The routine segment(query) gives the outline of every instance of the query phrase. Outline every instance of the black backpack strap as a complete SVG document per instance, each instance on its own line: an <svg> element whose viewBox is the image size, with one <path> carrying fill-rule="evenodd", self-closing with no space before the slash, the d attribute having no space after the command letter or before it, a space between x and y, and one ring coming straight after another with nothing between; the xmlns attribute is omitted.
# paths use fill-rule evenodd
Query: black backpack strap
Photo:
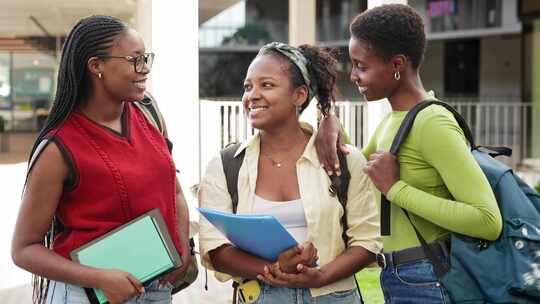
<svg viewBox="0 0 540 304"><path fill-rule="evenodd" d="M239 171L245 155L245 149L235 157L234 156L240 145L240 143L235 143L229 145L220 152L221 154L223 168L227 184L227 188L231 198L233 213L236 213L238 202L238 187L237 189ZM342 171L340 176L331 175L331 181L330 192L337 196L340 203L343 207L344 213L341 219L341 222L343 226L343 232L342 237L347 247L348 239L346 233L347 227L346 206L348 198L348 189L351 176L348 167L346 157L342 152L338 150L338 157Z"/></svg>
<svg viewBox="0 0 540 304"><path fill-rule="evenodd" d="M239 171L244 159L245 153L245 149L235 157L235 154L241 144L239 143L233 143L235 144L230 144L226 147L220 151L222 162L223 168L227 184L227 188L231 198L232 202L232 207L233 213L237 213L238 197L238 187L237 189Z"/></svg>
<svg viewBox="0 0 540 304"><path fill-rule="evenodd" d="M438 278L442 278L450 269L450 264L443 261L444 257L437 255L432 248L428 244L417 228L414 224L407 210L402 209L412 226L424 252L428 258L432 263L434 271Z"/></svg>
<svg viewBox="0 0 540 304"><path fill-rule="evenodd" d="M220 151L222 163L227 185L227 189L231 198L232 203L232 207L233 213L237 213L238 199L238 179L239 171L243 162L245 154L245 149L235 157L236 152L242 143L231 143L224 148ZM235 304L237 303L237 299L239 283L234 280L232 284L233 290L233 298L232 303Z"/></svg>
<svg viewBox="0 0 540 304"><path fill-rule="evenodd" d="M409 110L399 128L393 140L390 151L393 155L397 157L401 145L405 140L409 133L414 123L414 121L418 113L427 107L436 104L444 107L453 114L458 124L461 128L470 144L471 148L476 148L472 132L467 124L465 119L451 106L443 102L436 100L428 100L419 103ZM391 231L390 224L390 203L384 195L381 195L381 235L390 235Z"/></svg>
<svg viewBox="0 0 540 304"><path fill-rule="evenodd" d="M346 210L346 206L348 198L348 189L351 176L349 171L345 154L338 149L338 157L340 165L341 173L340 177L333 175L330 177L331 181L330 191L333 195L337 195L339 201L343 208L343 214L341 218L341 222L343 229L342 237L346 248L348 243L348 237L346 233L348 227Z"/></svg>
<svg viewBox="0 0 540 304"><path fill-rule="evenodd" d="M145 92L144 98L140 101L133 102L141 111L149 122L155 126L162 134L167 139L167 132L163 122L162 115L153 96L149 92Z"/></svg>
<svg viewBox="0 0 540 304"><path fill-rule="evenodd" d="M417 104L407 113L392 143L390 151L394 156L397 156L400 147L406 138L412 127L415 119L418 113L427 107L434 104L439 105L444 107L453 114L457 122L463 131L465 136L469 142L472 150L476 147L472 133L464 118L451 106L437 100L429 100ZM439 278L440 278L449 271L449 264L444 262L442 257L437 256L414 224L407 210L402 209L411 224L420 243L427 257L429 258L433 265L434 271ZM384 235L390 235L390 203L383 194L381 197L381 233L386 232L388 233ZM384 207L388 210L383 211ZM383 208L383 202L385 205Z"/></svg>
<svg viewBox="0 0 540 304"><path fill-rule="evenodd" d="M483 151L487 153L492 157L494 158L498 156L505 156L510 157L512 154L512 149L507 147L490 146L486 146L482 145L477 147L477 150L479 150Z"/></svg>
<svg viewBox="0 0 540 304"><path fill-rule="evenodd" d="M341 172L340 176L333 175L330 177L331 181L330 192L338 197L338 201L339 201L343 208L343 214L340 220L343 228L342 237L344 243L346 248L348 247L348 242L349 238L347 234L348 225L347 216L347 211L346 207L348 199L348 190L350 182L351 177L347 162L346 156L339 148L337 151ZM361 291L356 278L354 279L360 300L360 303L364 304Z"/></svg>

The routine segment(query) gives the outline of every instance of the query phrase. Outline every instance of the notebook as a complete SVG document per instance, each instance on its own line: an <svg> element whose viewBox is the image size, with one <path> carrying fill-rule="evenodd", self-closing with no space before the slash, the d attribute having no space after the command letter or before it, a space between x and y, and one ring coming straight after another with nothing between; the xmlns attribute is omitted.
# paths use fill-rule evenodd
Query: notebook
<svg viewBox="0 0 540 304"><path fill-rule="evenodd" d="M242 250L272 262L277 260L280 253L299 244L292 236L273 215L241 215L229 213L203 208L197 208L200 213L214 226L227 237L227 238L233 245Z"/></svg>
<svg viewBox="0 0 540 304"><path fill-rule="evenodd" d="M71 259L81 264L104 269L119 269L131 273L144 284L173 269L182 266L180 257L176 250L160 211L156 208L94 240L71 252ZM89 300L93 303L109 303L100 289L86 289Z"/></svg>

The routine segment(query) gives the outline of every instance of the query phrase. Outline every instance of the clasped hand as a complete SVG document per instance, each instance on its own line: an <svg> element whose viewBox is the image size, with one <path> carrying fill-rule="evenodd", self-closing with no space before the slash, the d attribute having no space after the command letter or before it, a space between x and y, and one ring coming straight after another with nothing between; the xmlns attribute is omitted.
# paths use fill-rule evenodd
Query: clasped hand
<svg viewBox="0 0 540 304"><path fill-rule="evenodd" d="M317 250L313 244L309 241L291 248L281 253L276 262L265 266L263 273L258 275L257 278L269 285L296 288L314 288L324 286L324 273L316 266L318 259Z"/></svg>

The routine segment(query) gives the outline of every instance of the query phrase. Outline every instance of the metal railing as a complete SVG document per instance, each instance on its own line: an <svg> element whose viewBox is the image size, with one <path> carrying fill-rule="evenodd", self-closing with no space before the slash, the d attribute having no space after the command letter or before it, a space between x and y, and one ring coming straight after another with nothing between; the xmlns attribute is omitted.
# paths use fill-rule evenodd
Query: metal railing
<svg viewBox="0 0 540 304"><path fill-rule="evenodd" d="M505 146L512 149L514 154L509 158L503 158L503 161L515 169L521 163L523 159L531 157L531 151L533 143L533 136L534 121L538 122L540 118L540 108L531 103L515 102L448 102L460 112L467 122L474 136L477 145L494 146Z"/></svg>
<svg viewBox="0 0 540 304"><path fill-rule="evenodd" d="M472 131L477 145L494 146L505 146L513 149L513 155L509 158L503 157L502 161L515 169L524 159L531 157L531 150L533 142L533 129L540 129L535 123L540 124L540 107L531 103L517 102L468 102L451 100L449 103L458 110L466 120ZM206 153L210 150L214 154L229 143L243 141L255 132L243 114L242 104L237 101L223 101L201 100L201 133L204 143L200 153ZM352 144L358 147L366 146L369 137L367 125L368 112L366 102L356 102L344 101L337 103L337 109L342 124L350 137ZM203 163L206 157L202 157Z"/></svg>
<svg viewBox="0 0 540 304"><path fill-rule="evenodd" d="M209 26L203 26L199 28L199 48L219 48L227 45L231 47L238 46L260 46L272 41L287 41L288 33L288 23L281 21L262 19L261 20L251 21L244 24L233 24ZM259 51L257 47L255 51Z"/></svg>

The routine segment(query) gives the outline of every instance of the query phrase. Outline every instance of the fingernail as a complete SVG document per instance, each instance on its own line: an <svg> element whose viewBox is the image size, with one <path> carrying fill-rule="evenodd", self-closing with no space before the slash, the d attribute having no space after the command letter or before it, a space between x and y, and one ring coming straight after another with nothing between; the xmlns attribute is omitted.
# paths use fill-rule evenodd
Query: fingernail
<svg viewBox="0 0 540 304"><path fill-rule="evenodd" d="M258 280L262 280L263 279L261 275L258 275L256 276Z"/></svg>
<svg viewBox="0 0 540 304"><path fill-rule="evenodd" d="M333 174L333 172L329 170L328 169L327 174L330 176L334 175Z"/></svg>
<svg viewBox="0 0 540 304"><path fill-rule="evenodd" d="M337 172L336 170L336 175L339 176L341 176L341 172L339 169Z"/></svg>
<svg viewBox="0 0 540 304"><path fill-rule="evenodd" d="M264 266L264 271L267 272L268 272L268 266Z"/></svg>
<svg viewBox="0 0 540 304"><path fill-rule="evenodd" d="M335 169L339 169L339 164L335 164L334 167Z"/></svg>
<svg viewBox="0 0 540 304"><path fill-rule="evenodd" d="M145 288L143 286L140 290L141 293L144 293L145 292ZM160 288L162 288L161 286Z"/></svg>

